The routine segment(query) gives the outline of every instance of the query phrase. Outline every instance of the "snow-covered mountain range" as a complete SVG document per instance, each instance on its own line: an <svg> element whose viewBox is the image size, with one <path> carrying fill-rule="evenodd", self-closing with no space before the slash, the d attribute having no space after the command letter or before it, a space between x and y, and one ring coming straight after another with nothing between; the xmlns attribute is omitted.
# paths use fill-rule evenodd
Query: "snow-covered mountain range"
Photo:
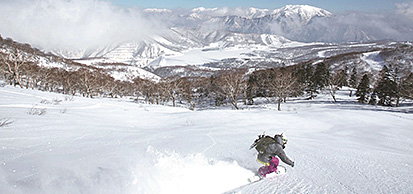
<svg viewBox="0 0 413 194"><path fill-rule="evenodd" d="M395 48L399 44L394 41L376 41L381 39L413 40L411 25L404 25L388 18L378 18L373 14L352 13L339 15L335 15L325 10L307 5L289 5L275 10L251 8L198 8L187 11L180 10L154 9L139 10L139 14L158 29L138 39L130 41L116 42L86 49L68 49L64 47L45 51L90 66L105 69L110 69L110 74L117 79L125 80L137 77L152 78L160 76L165 77L177 75L207 76L220 69L245 67L250 68L264 68L291 65L312 60L316 61L337 55L352 53L360 54L387 48Z"/></svg>
<svg viewBox="0 0 413 194"><path fill-rule="evenodd" d="M312 19L320 17L332 17L331 13L322 9L305 5L293 5L274 10L259 9L253 8L243 9L215 8L211 9L203 8L196 8L187 13L180 13L164 9L148 9L143 11L143 16L153 23L160 23L158 33L149 35L141 40L120 43L108 45L98 48L77 51L61 49L56 49L51 52L69 58L79 58L104 57L118 61L137 63L136 60L143 59L152 59L164 55L178 54L184 51L191 49L209 47L212 45L220 44L223 48L250 45L254 45L273 46L273 42L267 42L265 37L272 37L269 39L281 39L283 43L287 42L286 38L280 34L276 26L281 26L282 31L292 31L293 28L298 28L303 25L307 25ZM257 34L264 35L264 40Z"/></svg>
<svg viewBox="0 0 413 194"><path fill-rule="evenodd" d="M78 61L87 64L100 62L107 63L124 63L137 67L154 69L167 66L183 66L204 64L232 58L254 58L255 53L267 53L272 50L282 48L288 48L306 45L316 45L354 41L371 41L385 39L410 40L413 36L408 33L411 25L394 27L392 32L399 30L396 36L388 35L391 21L379 20L372 14L351 13L344 15L334 15L328 11L307 5L290 5L274 10L251 8L198 8L187 11L180 11L164 9L147 9L142 11L142 16L152 23L159 24L157 32L146 36L141 40L132 41L112 44L93 49L75 51L60 49L53 50L52 53L71 59L83 59ZM375 24L380 25L383 29L378 28ZM361 23L349 22L354 20ZM360 24L364 22L369 25Z"/></svg>

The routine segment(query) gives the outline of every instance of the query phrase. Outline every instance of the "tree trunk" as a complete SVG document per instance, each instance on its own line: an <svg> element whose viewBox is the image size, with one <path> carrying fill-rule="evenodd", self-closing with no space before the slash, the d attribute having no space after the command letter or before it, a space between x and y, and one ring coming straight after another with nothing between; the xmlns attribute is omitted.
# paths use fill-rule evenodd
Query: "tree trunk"
<svg viewBox="0 0 413 194"><path fill-rule="evenodd" d="M281 106L282 98L278 98L278 111L281 111Z"/></svg>
<svg viewBox="0 0 413 194"><path fill-rule="evenodd" d="M396 107L399 107L400 105L400 97L396 97Z"/></svg>

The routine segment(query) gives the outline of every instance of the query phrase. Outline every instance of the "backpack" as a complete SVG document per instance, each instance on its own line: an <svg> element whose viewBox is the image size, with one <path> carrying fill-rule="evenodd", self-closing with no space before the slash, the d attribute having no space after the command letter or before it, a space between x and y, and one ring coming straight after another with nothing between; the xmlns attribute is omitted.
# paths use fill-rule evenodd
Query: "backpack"
<svg viewBox="0 0 413 194"><path fill-rule="evenodd" d="M275 139L273 137L263 134L264 135L259 135L258 137L250 147L250 149L255 148L259 153L264 154L267 147L271 144L276 143Z"/></svg>

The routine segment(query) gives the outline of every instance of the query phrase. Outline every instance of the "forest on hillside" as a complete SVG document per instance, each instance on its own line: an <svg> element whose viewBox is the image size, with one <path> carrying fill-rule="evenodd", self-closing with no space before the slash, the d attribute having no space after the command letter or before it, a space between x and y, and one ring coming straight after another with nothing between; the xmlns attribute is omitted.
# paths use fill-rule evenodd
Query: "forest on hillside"
<svg viewBox="0 0 413 194"><path fill-rule="evenodd" d="M279 105L277 110L281 110L281 104L285 102L287 98L303 96L310 100L321 92L328 92L335 102L335 92L345 86L355 90L348 95L356 95L360 103L387 106L399 106L407 99L413 99L413 80L411 56L412 46L406 45L399 46L395 49L384 49L380 51L380 56L387 62L378 73L367 71L357 63L357 56L362 53L352 53L342 54L316 62L311 60L294 65L274 68L265 68L253 70L245 68L234 68L217 71L212 75L207 77L166 77L159 81L144 79L138 77L128 81L115 80L106 70L77 63L71 60L45 53L26 44L18 43L10 39L4 39L0 37L0 77L5 83L18 87L88 97L108 97L112 98L130 96L146 103L176 106L178 104L193 109L200 107L207 107L231 105L236 109L240 109L239 102L248 105L254 105L254 98L261 97L270 99ZM63 63L67 68L40 66L38 61L42 60Z"/></svg>

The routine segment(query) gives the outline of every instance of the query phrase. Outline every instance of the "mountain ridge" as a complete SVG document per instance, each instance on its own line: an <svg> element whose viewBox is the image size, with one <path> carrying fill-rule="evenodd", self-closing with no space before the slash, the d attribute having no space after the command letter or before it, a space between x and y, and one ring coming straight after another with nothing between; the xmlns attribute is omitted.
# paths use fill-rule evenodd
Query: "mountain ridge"
<svg viewBox="0 0 413 194"><path fill-rule="evenodd" d="M350 14L342 16L337 16L326 10L308 5L288 5L281 8L272 10L253 8L206 8L202 7L193 9L188 12L182 12L165 9L147 9L142 12L155 22L160 19L165 21L158 33L147 35L139 41L132 41L113 44L94 49L74 51L52 50L52 53L68 58L76 59L94 57L115 58L121 55L129 56L129 60L117 60L115 61L131 64L136 64L140 61L148 61L137 65L144 66L159 57L165 55L180 55L194 49L210 49L211 45L219 44L233 47L246 46L246 41L236 46L234 42L225 42L224 36L234 36L233 39L240 39L255 36L250 34L270 35L282 39L307 43L316 42L332 43L372 41L392 38L387 33L392 31L390 27L383 29L377 29L374 25L375 15L361 14ZM413 36L408 33L412 28L391 24L403 32L397 33L400 39L408 39ZM361 17L366 24L349 24L347 20L356 20ZM252 39L248 46L264 45ZM119 52L126 45L136 45L122 50L126 53ZM389 22L383 22L379 25L386 26Z"/></svg>
<svg viewBox="0 0 413 194"><path fill-rule="evenodd" d="M240 9L218 8L200 8L182 13L170 10L149 9L144 11L157 19L164 17L169 19L156 33L147 35L140 40L109 44L98 48L73 50L57 49L50 51L56 55L61 56L89 66L108 68L108 64L124 64L121 69L119 65L113 67L111 72L122 71L125 79L138 70L143 71L155 72L158 68L170 69L177 68L199 71L207 69L213 71L218 69L246 67L251 68L268 68L291 65L312 60L322 60L327 57L354 52L370 52L371 48L375 49L391 47L392 41L381 43L374 41L381 38L370 33L375 25L329 25L336 20L345 23L345 16L338 16L320 8L306 5L291 5L274 10L251 8ZM341 43L332 43L326 40L333 39L338 42L342 39L351 42L354 38L360 40L347 45ZM361 14L367 23L376 17L371 14ZM360 14L349 14L352 20L358 19ZM171 71L162 71L162 77L168 77ZM193 17L192 13L197 13L199 17ZM196 73L184 73L186 74L197 75ZM305 42L309 39L317 41ZM372 43L364 44L364 40ZM191 20L190 24L185 22ZM156 77L154 74L149 77Z"/></svg>

